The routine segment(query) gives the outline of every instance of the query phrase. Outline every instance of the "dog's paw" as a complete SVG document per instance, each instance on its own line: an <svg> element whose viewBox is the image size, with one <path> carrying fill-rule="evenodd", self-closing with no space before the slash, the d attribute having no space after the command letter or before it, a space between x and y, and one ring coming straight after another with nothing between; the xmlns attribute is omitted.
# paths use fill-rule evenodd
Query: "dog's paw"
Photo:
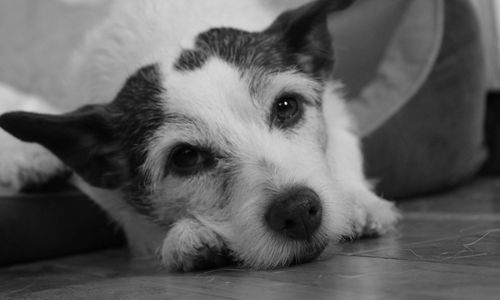
<svg viewBox="0 0 500 300"><path fill-rule="evenodd" d="M16 190L28 190L38 186L41 186L57 178L62 178L69 174L69 170L64 166L62 162L51 153L40 145L22 142L16 139L1 129L0 130L0 185Z"/></svg>
<svg viewBox="0 0 500 300"><path fill-rule="evenodd" d="M230 253L224 243L218 235L210 229L204 226L195 220L185 219L176 223L169 231L161 249L161 257L162 265L171 271L188 271L208 269L227 265L232 263L232 259Z"/></svg>
<svg viewBox="0 0 500 300"><path fill-rule="evenodd" d="M371 237L383 235L393 230L398 221L401 219L401 214L392 202L379 198L373 195L366 196L356 203L354 210L354 219L352 224L354 237Z"/></svg>
<svg viewBox="0 0 500 300"><path fill-rule="evenodd" d="M393 203L385 200L380 200L370 204L367 208L367 216L366 223L364 227L362 232L362 236L368 236L366 237L384 235L390 231L394 230L396 224L401 218L401 214L398 210Z"/></svg>

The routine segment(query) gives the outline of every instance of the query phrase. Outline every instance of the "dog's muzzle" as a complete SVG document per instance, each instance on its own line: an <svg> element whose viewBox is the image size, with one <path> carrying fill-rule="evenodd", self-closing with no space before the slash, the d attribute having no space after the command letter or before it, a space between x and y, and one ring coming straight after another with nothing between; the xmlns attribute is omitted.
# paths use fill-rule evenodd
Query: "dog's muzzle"
<svg viewBox="0 0 500 300"><path fill-rule="evenodd" d="M274 198L265 215L265 219L269 227L274 231L288 238L295 240L310 240L321 224L322 216L322 207L318 196L312 189L301 187L303 188L295 188L277 196L278 197Z"/></svg>

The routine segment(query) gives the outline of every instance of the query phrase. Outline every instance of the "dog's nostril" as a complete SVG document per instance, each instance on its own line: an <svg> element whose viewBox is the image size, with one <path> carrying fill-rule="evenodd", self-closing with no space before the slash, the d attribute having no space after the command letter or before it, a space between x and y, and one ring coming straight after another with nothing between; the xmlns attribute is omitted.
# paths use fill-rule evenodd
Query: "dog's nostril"
<svg viewBox="0 0 500 300"><path fill-rule="evenodd" d="M316 215L318 211L318 210L317 208L313 206L313 208L312 206L309 210L309 214L312 216Z"/></svg>
<svg viewBox="0 0 500 300"><path fill-rule="evenodd" d="M289 219L288 218L285 222L283 229L290 229L294 227L295 226L295 222L293 220Z"/></svg>
<svg viewBox="0 0 500 300"><path fill-rule="evenodd" d="M265 220L271 229L290 238L298 240L309 240L319 227L321 223L322 214L322 210L319 198L312 190L305 188L295 189L281 195L274 199L265 216Z"/></svg>

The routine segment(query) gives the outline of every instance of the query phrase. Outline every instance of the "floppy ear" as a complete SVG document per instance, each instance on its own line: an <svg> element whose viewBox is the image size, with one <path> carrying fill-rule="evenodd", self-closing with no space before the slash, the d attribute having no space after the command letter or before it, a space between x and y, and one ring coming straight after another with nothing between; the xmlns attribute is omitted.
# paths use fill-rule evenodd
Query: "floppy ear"
<svg viewBox="0 0 500 300"><path fill-rule="evenodd" d="M41 144L52 152L90 184L97 187L106 188L117 188L127 179L128 171L126 159L122 153L119 141L113 131L111 113L103 106L94 105L81 108L73 112L61 115L53 115L22 112L11 112L0 116L0 127L14 136L25 142L35 142Z"/></svg>
<svg viewBox="0 0 500 300"><path fill-rule="evenodd" d="M265 33L278 36L286 45L289 51L293 52L297 57L301 68L305 71L323 77L328 76L333 70L334 56L331 37L327 27L327 17L331 12L342 10L350 6L355 0L317 0L292 10L287 11L281 14L264 32Z"/></svg>

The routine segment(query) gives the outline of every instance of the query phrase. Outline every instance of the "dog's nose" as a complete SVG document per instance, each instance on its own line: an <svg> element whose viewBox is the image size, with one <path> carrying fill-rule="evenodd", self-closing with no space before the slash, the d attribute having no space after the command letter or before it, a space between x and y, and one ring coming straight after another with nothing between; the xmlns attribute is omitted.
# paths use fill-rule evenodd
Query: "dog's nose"
<svg viewBox="0 0 500 300"><path fill-rule="evenodd" d="M294 240L309 240L319 227L321 223L322 215L322 208L319 198L315 192L307 188L299 188L280 195L274 199L265 216L265 220L271 229Z"/></svg>

